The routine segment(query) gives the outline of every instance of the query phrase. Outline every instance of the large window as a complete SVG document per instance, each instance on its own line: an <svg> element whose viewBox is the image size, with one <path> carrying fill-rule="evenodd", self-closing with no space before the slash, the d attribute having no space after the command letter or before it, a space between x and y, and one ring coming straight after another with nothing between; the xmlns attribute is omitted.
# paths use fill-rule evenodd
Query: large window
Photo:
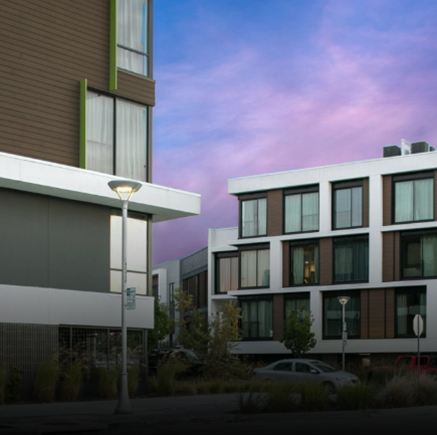
<svg viewBox="0 0 437 435"><path fill-rule="evenodd" d="M394 223L421 221L431 220L434 219L434 181L433 172L424 172L421 173L401 175L393 177L394 198Z"/></svg>
<svg viewBox="0 0 437 435"><path fill-rule="evenodd" d="M272 339L273 335L273 303L271 298L266 299L242 299L241 302L243 333L243 340L252 340L256 339L261 340Z"/></svg>
<svg viewBox="0 0 437 435"><path fill-rule="evenodd" d="M268 287L270 283L270 250L265 248L258 249L242 250L240 253L240 288L247 288Z"/></svg>
<svg viewBox="0 0 437 435"><path fill-rule="evenodd" d="M414 288L405 288L396 290L396 336L402 338L415 337L413 326L414 317L418 314L422 316L424 323L424 328L422 336L426 336L426 292L424 287L418 287Z"/></svg>
<svg viewBox="0 0 437 435"><path fill-rule="evenodd" d="M318 186L312 186L303 188L293 189L285 191L284 206L284 223L285 233L290 233L312 231L317 231L319 228L319 199Z"/></svg>
<svg viewBox="0 0 437 435"><path fill-rule="evenodd" d="M424 278L429 277L437 277L437 232L421 233L414 232L412 233L403 233L401 236L402 279Z"/></svg>
<svg viewBox="0 0 437 435"><path fill-rule="evenodd" d="M120 99L88 91L87 96L87 125L86 168L94 171L107 173L142 181L146 181L147 157L147 146L148 124L147 107Z"/></svg>
<svg viewBox="0 0 437 435"><path fill-rule="evenodd" d="M318 242L311 241L306 243L298 242L290 243L290 285L311 285L318 284L319 280L319 249Z"/></svg>
<svg viewBox="0 0 437 435"><path fill-rule="evenodd" d="M234 290L238 290L238 273L239 267L238 254L220 253L216 255L216 275L216 284L215 288L217 293L225 293Z"/></svg>
<svg viewBox="0 0 437 435"><path fill-rule="evenodd" d="M369 258L368 235L363 236L345 237L334 238L334 282L337 283L360 282L364 282L368 281Z"/></svg>
<svg viewBox="0 0 437 435"><path fill-rule="evenodd" d="M345 307L345 316L348 338L359 338L361 329L361 297L359 291L347 291L343 292L323 292L323 337L326 339L337 339L341 338L342 330L342 306L337 298L340 296L349 296L350 298Z"/></svg>
<svg viewBox="0 0 437 435"><path fill-rule="evenodd" d="M307 292L300 293L293 293L284 295L285 302L284 306L285 312L285 316L289 310L294 311L299 311L302 309L304 314L310 311L310 294Z"/></svg>
<svg viewBox="0 0 437 435"><path fill-rule="evenodd" d="M360 227L363 225L363 206L363 184L361 179L356 181L333 183L333 225L334 229L338 229Z"/></svg>
<svg viewBox="0 0 437 435"><path fill-rule="evenodd" d="M262 236L267 234L267 198L263 197L264 198L241 200L241 237L249 237Z"/></svg>
<svg viewBox="0 0 437 435"><path fill-rule="evenodd" d="M117 66L135 73L147 76L149 67L148 62L148 0L117 0Z"/></svg>

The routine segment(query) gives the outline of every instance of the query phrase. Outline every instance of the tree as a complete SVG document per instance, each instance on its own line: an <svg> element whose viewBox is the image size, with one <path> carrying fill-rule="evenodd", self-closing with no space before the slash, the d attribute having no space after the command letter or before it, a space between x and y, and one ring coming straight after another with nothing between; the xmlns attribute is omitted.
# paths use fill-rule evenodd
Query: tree
<svg viewBox="0 0 437 435"><path fill-rule="evenodd" d="M302 356L316 345L317 340L315 338L315 334L311 331L311 327L314 321L314 319L310 312L303 307L298 310L287 309L286 314L286 318L284 324L283 335L280 341L288 349L292 352L293 356L298 358Z"/></svg>
<svg viewBox="0 0 437 435"><path fill-rule="evenodd" d="M157 346L159 341L163 340L170 332L170 321L168 313L168 309L166 304L160 302L158 297L155 297L154 306L154 329L150 330L147 335L148 341L148 349L151 349Z"/></svg>

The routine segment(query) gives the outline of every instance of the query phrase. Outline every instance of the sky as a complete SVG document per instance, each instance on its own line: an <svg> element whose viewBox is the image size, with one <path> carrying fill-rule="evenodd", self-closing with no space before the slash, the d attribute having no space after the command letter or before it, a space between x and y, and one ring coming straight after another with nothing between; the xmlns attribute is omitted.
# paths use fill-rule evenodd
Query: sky
<svg viewBox="0 0 437 435"><path fill-rule="evenodd" d="M190 255L208 245L208 228L238 227L238 200L227 193L228 179L382 157L384 146L424 140L437 147L437 0L154 0L154 78L156 82L156 106L153 110L153 183L190 192L201 194L201 215L154 224L153 233L153 265Z"/></svg>

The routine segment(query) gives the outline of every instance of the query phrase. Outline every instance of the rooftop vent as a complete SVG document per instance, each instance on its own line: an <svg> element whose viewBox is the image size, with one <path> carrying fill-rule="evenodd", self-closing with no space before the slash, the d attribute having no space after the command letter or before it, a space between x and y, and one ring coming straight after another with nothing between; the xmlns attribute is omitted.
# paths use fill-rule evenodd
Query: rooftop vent
<svg viewBox="0 0 437 435"><path fill-rule="evenodd" d="M383 148L383 157L390 157L404 155L415 154L420 153L431 152L435 151L435 148L429 145L427 141L423 141L411 143L402 138L401 142L401 146L393 145L388 145Z"/></svg>
<svg viewBox="0 0 437 435"><path fill-rule="evenodd" d="M435 150L433 149L435 148L431 147L430 146L427 142L423 141L418 142L412 143L411 149L412 153L413 154L427 152Z"/></svg>
<svg viewBox="0 0 437 435"><path fill-rule="evenodd" d="M399 146L395 145L388 145L390 146L385 146L383 149L383 157L388 157L399 156L402 154L401 149Z"/></svg>

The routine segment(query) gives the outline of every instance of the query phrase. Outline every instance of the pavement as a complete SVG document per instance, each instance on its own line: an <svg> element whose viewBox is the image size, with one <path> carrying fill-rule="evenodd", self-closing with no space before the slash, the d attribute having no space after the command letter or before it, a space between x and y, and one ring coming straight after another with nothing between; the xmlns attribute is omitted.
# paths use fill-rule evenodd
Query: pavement
<svg viewBox="0 0 437 435"><path fill-rule="evenodd" d="M437 423L437 406L361 411L341 411L243 414L239 413L238 398L236 394L220 394L216 395L204 395L131 399L132 414L114 414L118 400L65 403L5 405L0 405L0 435L46 434L50 435L99 434L176 434L180 435L186 431L191 435L217 434L224 435L245 432L255 435L271 435L272 431L299 434L322 434L326 432L340 434L367 435L383 431L399 434L410 434L418 431L433 430L434 434Z"/></svg>

